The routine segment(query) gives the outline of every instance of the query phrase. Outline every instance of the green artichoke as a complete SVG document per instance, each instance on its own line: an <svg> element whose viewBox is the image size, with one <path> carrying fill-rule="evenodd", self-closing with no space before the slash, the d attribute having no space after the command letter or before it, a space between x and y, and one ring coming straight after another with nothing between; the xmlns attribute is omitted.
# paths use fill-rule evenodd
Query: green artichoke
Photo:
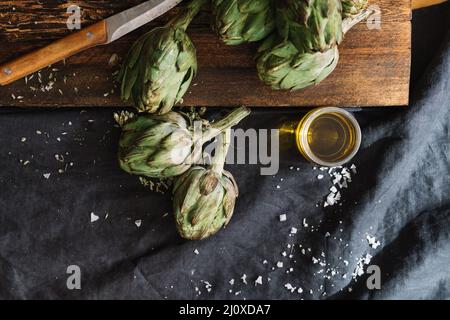
<svg viewBox="0 0 450 320"><path fill-rule="evenodd" d="M342 22L342 6L340 0L285 0L281 1L276 1L277 10L276 15L278 31L284 40L290 40L297 48L301 52L324 52L336 45L340 44L343 39Z"/></svg>
<svg viewBox="0 0 450 320"><path fill-rule="evenodd" d="M260 79L265 83L275 89L280 90L296 90L317 84L323 80L331 74L337 66L339 58L339 53L337 45L333 46L329 49L323 52L319 51L299 51L292 41L286 40L276 35L272 35L259 47L257 58L257 69ZM370 13L367 9L353 17L345 19L342 24L342 29L344 34L357 23L368 17Z"/></svg>
<svg viewBox="0 0 450 320"><path fill-rule="evenodd" d="M172 112L162 115L147 114L135 117L122 124L122 133L119 143L119 151L118 155L120 167L125 171L132 174L155 178L167 178L180 175L189 169L193 164L198 163L202 156L202 145L226 129L235 125L250 113L248 108L242 107L235 110L221 120L211 124L206 121L199 126L181 113Z"/></svg>
<svg viewBox="0 0 450 320"><path fill-rule="evenodd" d="M185 31L192 20L201 8L208 0L192 0L181 12L181 13L165 26L153 29L134 43L127 56L118 77L121 83L121 95L123 100L127 101L131 98L138 111L163 114L169 112L175 104L181 101L195 75L197 68L196 50L191 40Z"/></svg>
<svg viewBox="0 0 450 320"><path fill-rule="evenodd" d="M269 43L277 40L270 39L259 49L263 52L257 62L257 68L260 79L265 83L274 89L281 90L297 90L319 83L334 71L339 59L339 52L336 46L324 52L307 52L303 53L297 50L293 43L289 41L281 41L276 45L272 47ZM265 46L269 46L269 50L265 50Z"/></svg>
<svg viewBox="0 0 450 320"><path fill-rule="evenodd" d="M356 15L360 13L367 6L368 2L368 0L341 0L342 4L343 12L343 17L351 17Z"/></svg>
<svg viewBox="0 0 450 320"><path fill-rule="evenodd" d="M192 240L199 240L204 239L216 233L223 227L227 226L232 217L238 192L238 187L231 173L224 170L224 165L230 142L230 129L227 129L221 136L212 165L207 168L199 167L193 167L175 180L173 192L174 196L173 202L177 228L180 235L184 238Z"/></svg>
<svg viewBox="0 0 450 320"><path fill-rule="evenodd" d="M212 12L213 20L212 25L213 29L224 42L229 45L238 45L244 43L258 41L268 36L275 28L275 15L274 0L212 0Z"/></svg>

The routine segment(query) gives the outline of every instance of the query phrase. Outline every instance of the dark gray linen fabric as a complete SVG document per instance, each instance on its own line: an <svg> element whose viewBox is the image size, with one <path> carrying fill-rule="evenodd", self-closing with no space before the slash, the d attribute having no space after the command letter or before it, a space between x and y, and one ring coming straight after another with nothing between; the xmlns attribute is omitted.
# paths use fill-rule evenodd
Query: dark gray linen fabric
<svg viewBox="0 0 450 320"><path fill-rule="evenodd" d="M282 150L280 172L275 176L260 176L260 165L230 165L226 168L233 173L240 187L240 194L233 219L229 227L208 240L197 242L184 241L177 235L172 215L170 191L164 195L151 192L142 186L136 178L121 171L116 162L117 143L120 131L114 124L111 110L1 110L0 118L0 299L354 299L450 299L450 195L449 191L450 173L450 38L438 36L448 30L448 5L415 13L413 92L409 108L369 109L355 113L361 123L364 137L361 151L354 160L358 171L347 189L342 192L342 205L324 208L318 204L328 194L331 183L327 173L322 181L316 178L321 173L292 150ZM285 121L301 117L305 110L274 110L257 110L239 126L243 128L276 128ZM367 274L351 279L360 258L372 255L370 264L379 266L381 273L381 290L368 290L366 283ZM69 290L66 285L68 265L78 265L81 271L81 290ZM367 236L375 236L381 243L375 250L368 244ZM278 221L281 214L286 214L288 221ZM91 212L100 219L91 223ZM263 284L255 286L255 282L260 275ZM290 233L293 226L298 233ZM221 112L211 112L211 117Z"/></svg>

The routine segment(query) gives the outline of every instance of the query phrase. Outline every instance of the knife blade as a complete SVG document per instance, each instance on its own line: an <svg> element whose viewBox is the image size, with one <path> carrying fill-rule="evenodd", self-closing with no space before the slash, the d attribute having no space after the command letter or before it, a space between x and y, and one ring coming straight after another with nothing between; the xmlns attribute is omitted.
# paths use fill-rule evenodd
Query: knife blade
<svg viewBox="0 0 450 320"><path fill-rule="evenodd" d="M56 41L47 46L27 54L0 66L0 85L6 85L75 54L93 47L110 43L118 39L162 15L183 1L181 0L148 0L148 1L119 13L72 34L62 39Z"/></svg>
<svg viewBox="0 0 450 320"><path fill-rule="evenodd" d="M110 17L106 19L108 38L108 43L112 42L118 39L132 31L144 25L162 15L170 10L183 0L150 0Z"/></svg>

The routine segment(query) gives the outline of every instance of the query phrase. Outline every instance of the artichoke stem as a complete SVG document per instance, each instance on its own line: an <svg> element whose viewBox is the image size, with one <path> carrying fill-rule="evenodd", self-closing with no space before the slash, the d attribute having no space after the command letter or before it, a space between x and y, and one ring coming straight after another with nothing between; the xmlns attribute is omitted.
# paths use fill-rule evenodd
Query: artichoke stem
<svg viewBox="0 0 450 320"><path fill-rule="evenodd" d="M188 4L181 8L181 9L180 13L175 16L168 24L168 26L179 28L186 30L189 25L200 10L202 6L206 4L209 0L191 0Z"/></svg>
<svg viewBox="0 0 450 320"><path fill-rule="evenodd" d="M346 18L343 21L342 30L343 28L343 33L345 34L353 27L360 22L367 18L376 11L369 9L365 9L360 13L352 17Z"/></svg>
<svg viewBox="0 0 450 320"><path fill-rule="evenodd" d="M215 152L215 154L210 167L213 171L220 175L222 175L228 152L230 146L231 138L231 129L229 128L227 129L221 133Z"/></svg>
<svg viewBox="0 0 450 320"><path fill-rule="evenodd" d="M224 118L216 122L212 123L210 128L205 131L202 136L202 142L203 144L215 137L222 132L228 128L232 127L238 124L239 122L250 114L250 109L246 107L241 107L234 110Z"/></svg>

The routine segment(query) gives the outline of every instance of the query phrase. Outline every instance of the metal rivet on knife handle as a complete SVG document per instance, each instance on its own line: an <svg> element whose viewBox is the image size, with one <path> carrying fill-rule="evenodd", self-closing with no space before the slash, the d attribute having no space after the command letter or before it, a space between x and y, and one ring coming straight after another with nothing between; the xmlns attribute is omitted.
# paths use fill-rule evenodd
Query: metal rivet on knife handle
<svg viewBox="0 0 450 320"><path fill-rule="evenodd" d="M9 68L4 68L3 71L3 73L7 75L11 75L13 73L11 69Z"/></svg>

